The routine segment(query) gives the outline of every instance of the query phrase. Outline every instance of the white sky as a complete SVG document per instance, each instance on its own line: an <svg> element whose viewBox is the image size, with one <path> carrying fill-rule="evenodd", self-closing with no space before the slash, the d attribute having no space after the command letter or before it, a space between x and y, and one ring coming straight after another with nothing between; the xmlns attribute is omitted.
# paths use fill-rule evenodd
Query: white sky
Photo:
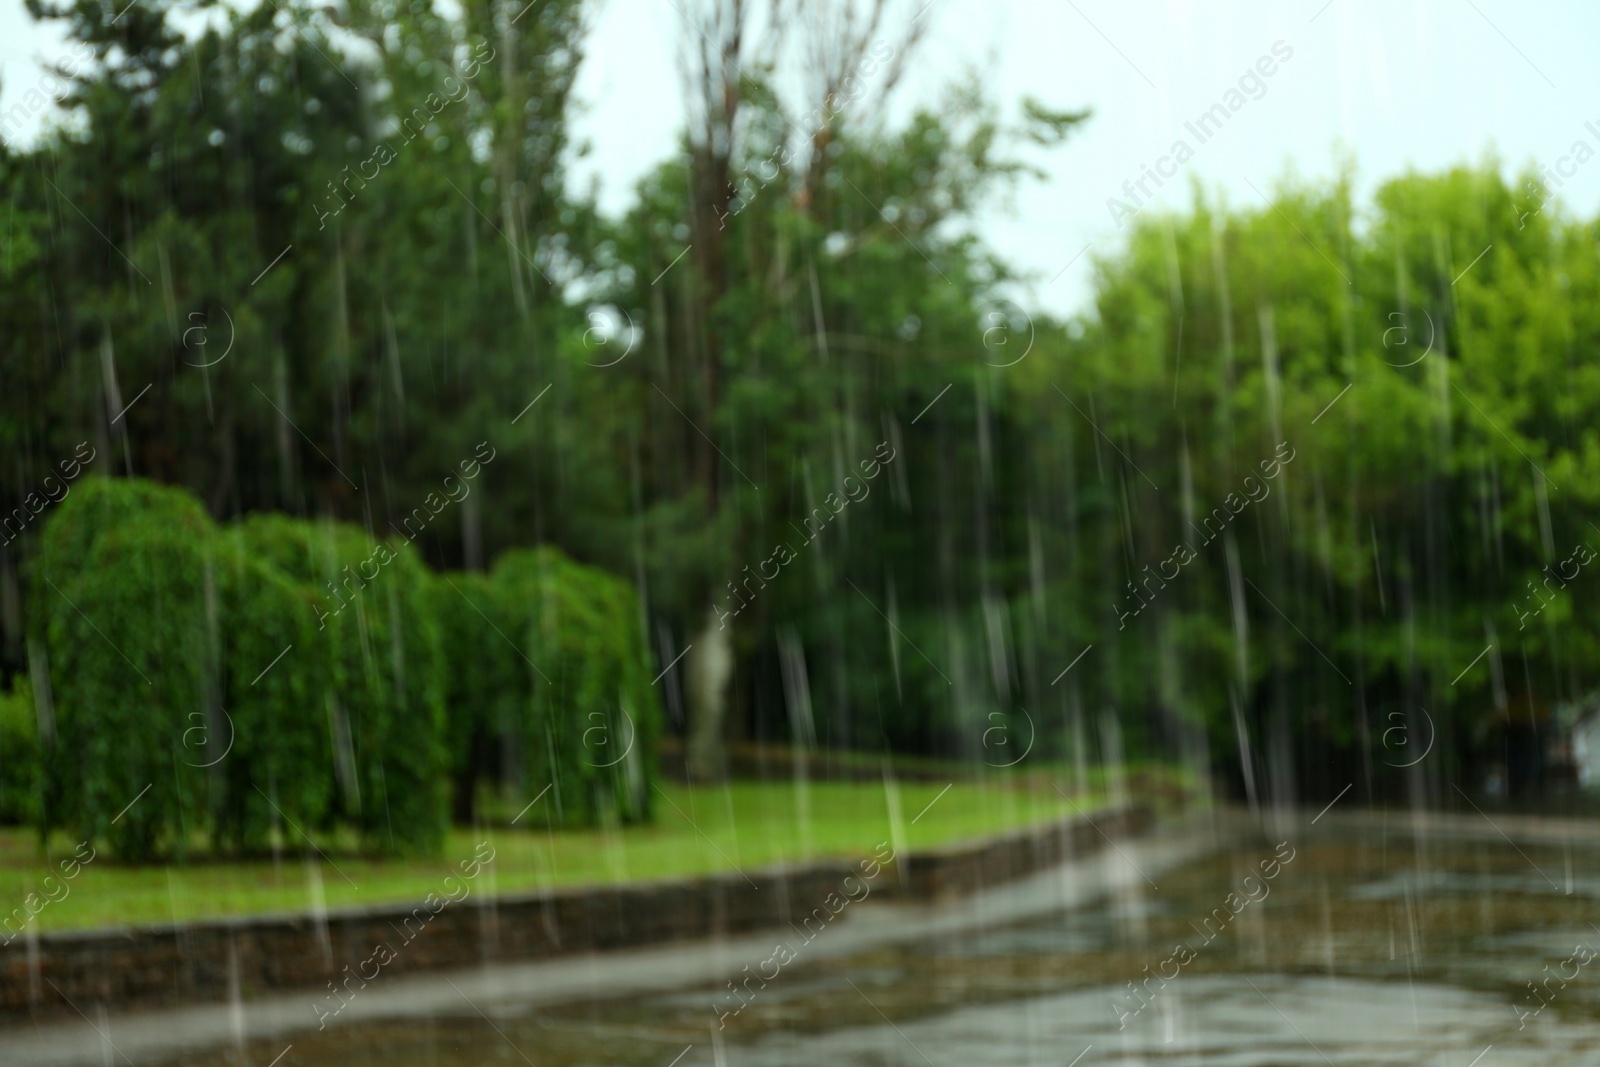
<svg viewBox="0 0 1600 1067"><path fill-rule="evenodd" d="M1090 258L1116 250L1120 236L1105 202L1183 136L1196 154L1155 196L1159 207L1184 207L1192 178L1225 190L1230 203L1245 204L1287 172L1324 178L1345 155L1354 159L1364 195L1378 182L1409 169L1435 170L1495 151L1510 168L1534 161L1553 164L1581 138L1600 151L1600 96L1600 65L1591 53L1600 36L1600 5L1569 0L1534 4L1516 0L1230 0L1203 4L1126 0L933 0L930 32L899 102L932 101L939 86L971 67L1012 114L1024 93L1059 108L1094 108L1089 126L1062 147L1031 156L1050 174L980 219L979 230L1005 258L1039 275L1032 301L1054 311L1080 310L1086 298ZM574 132L594 146L577 170L578 180L600 179L603 206L616 212L629 202L634 181L673 150L681 120L677 47L686 30L678 0L601 0L578 93L584 109ZM11 107L39 78L38 58L59 54L60 42L29 21L20 0L0 0L0 112ZM1201 145L1183 126L1213 104L1280 39L1294 53L1219 133ZM1591 162L1565 183L1560 196L1577 214L1594 215L1600 198L1600 162ZM1054 278L1091 241L1090 253Z"/></svg>

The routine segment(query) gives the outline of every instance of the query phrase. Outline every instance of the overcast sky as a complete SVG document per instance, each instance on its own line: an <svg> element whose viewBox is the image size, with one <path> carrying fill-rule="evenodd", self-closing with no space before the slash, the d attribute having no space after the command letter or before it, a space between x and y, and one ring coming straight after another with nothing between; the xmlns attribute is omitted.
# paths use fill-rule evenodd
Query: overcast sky
<svg viewBox="0 0 1600 1067"><path fill-rule="evenodd" d="M1286 173L1325 178L1345 155L1355 160L1363 196L1378 182L1410 169L1434 170L1496 152L1509 168L1537 161L1554 167L1581 140L1600 152L1600 97L1600 66L1592 52L1600 37L1600 4L1517 0L1240 0L1198 4L1125 0L933 0L931 30L901 101L926 101L963 68L972 67L1012 114L1025 93L1058 108L1093 107L1092 122L1064 146L1032 156L1049 174L982 218L978 228L1003 256L1040 276L1030 293L1035 304L1060 312L1079 310L1086 300L1089 260L1116 249L1122 236L1105 203L1148 165L1174 171L1175 161L1160 162L1181 138L1194 153L1159 189L1146 179L1155 206L1187 205L1191 178L1222 189L1231 203L1249 203ZM584 107L576 132L593 143L593 154L577 168L581 181L597 175L607 209L621 210L639 176L672 151L682 123L676 51L685 29L680 0L601 0L579 92ZM19 0L0 0L0 111L10 108L39 79L38 59L60 53L59 39L30 22ZM1271 75L1246 84L1245 103L1203 142L1184 126L1216 104L1239 103L1226 95L1266 56ZM1559 194L1572 211L1592 216L1600 199L1600 160L1578 167Z"/></svg>

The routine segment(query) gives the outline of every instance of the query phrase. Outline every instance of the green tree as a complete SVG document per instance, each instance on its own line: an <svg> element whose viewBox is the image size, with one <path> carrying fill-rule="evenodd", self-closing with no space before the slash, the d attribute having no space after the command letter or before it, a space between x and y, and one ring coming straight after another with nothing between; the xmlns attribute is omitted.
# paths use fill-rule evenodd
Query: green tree
<svg viewBox="0 0 1600 1067"><path fill-rule="evenodd" d="M324 705L294 711L304 726L295 736L309 747L312 716L321 713L329 725L338 789L335 810L358 826L369 841L391 851L431 850L441 843L447 820L443 658L429 590L431 579L409 543L371 539L357 527L329 522L312 524L280 516L251 516L235 527L241 548L250 556L268 562L292 583L281 603L310 611L316 623L303 648L307 660L327 657L328 667L311 666L308 681L286 680L292 694L303 688ZM287 618L276 627L275 640L305 625Z"/></svg>
<svg viewBox="0 0 1600 1067"><path fill-rule="evenodd" d="M55 744L47 754L47 787L41 813L43 827L72 826L86 839L110 842L117 854L146 860L164 849L184 853L191 830L205 827L207 784L204 773L183 766L184 732L205 719L217 671L206 628L207 574L214 530L201 505L185 492L145 483L90 477L60 505L46 530L36 568L35 632L48 650L50 685L55 698Z"/></svg>

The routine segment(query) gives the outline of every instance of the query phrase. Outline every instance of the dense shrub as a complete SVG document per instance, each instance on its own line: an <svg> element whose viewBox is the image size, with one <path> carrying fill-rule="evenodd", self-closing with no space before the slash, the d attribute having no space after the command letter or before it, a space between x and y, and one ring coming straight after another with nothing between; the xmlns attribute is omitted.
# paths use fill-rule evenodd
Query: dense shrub
<svg viewBox="0 0 1600 1067"><path fill-rule="evenodd" d="M524 731L532 669L511 641L517 626L515 615L499 582L479 572L452 572L435 575L431 586L441 636L449 766L454 787L453 816L464 823L473 819L476 788L485 776L524 788L530 782Z"/></svg>
<svg viewBox="0 0 1600 1067"><path fill-rule="evenodd" d="M355 826L369 845L385 851L429 851L441 844L447 823L446 780L453 773L464 818L479 777L486 773L535 793L550 784L550 817L567 826L647 818L661 722L634 592L629 584L544 549L508 553L490 574L429 574L408 543L375 542L357 527L263 514L218 531L190 495L137 480L92 478L55 510L31 573L30 626L46 659L56 708L56 743L39 744L32 695L25 686L0 697L0 819L36 819L44 830L66 826L130 859L182 853L196 836L209 833L214 845L248 851L342 823Z"/></svg>
<svg viewBox="0 0 1600 1067"><path fill-rule="evenodd" d="M649 658L643 641L638 603L631 585L546 549L507 552L489 574L441 573L435 580L436 615L443 631L451 761L458 819L470 812L472 791L486 774L532 797L551 785L546 813L558 825L585 825L612 819L635 821L648 818L661 723L659 704L649 681Z"/></svg>
<svg viewBox="0 0 1600 1067"><path fill-rule="evenodd" d="M332 650L328 642L319 643L315 620L326 599L253 552L238 529L219 537L215 571L225 720L198 745L190 745L189 763L218 765L224 793L214 815L217 839L242 850L255 850L266 844L272 826L295 838L294 825L306 829L327 825L334 807L334 744L329 703L335 693Z"/></svg>
<svg viewBox="0 0 1600 1067"><path fill-rule="evenodd" d="M524 730L533 743L529 753L534 779L550 783L555 817L564 824L586 824L613 817L628 821L648 819L662 719L659 702L651 682L638 601L630 584L603 572L574 563L552 548L506 552L491 574L517 626L508 633L526 654L533 677Z"/></svg>
<svg viewBox="0 0 1600 1067"><path fill-rule="evenodd" d="M38 817L40 755L35 703L31 686L25 677L18 675L11 690L0 692L0 824L14 825L35 823Z"/></svg>
<svg viewBox="0 0 1600 1067"><path fill-rule="evenodd" d="M374 845L394 851L428 851L441 844L447 823L444 795L444 714L440 646L429 575L408 544L375 543L357 527L330 523L306 523L280 516L256 516L239 523L236 532L245 551L282 572L311 612L313 628L306 647L311 659L326 657L326 666L307 666L308 678L323 677L325 707L317 709L330 723L337 781L335 810L353 822Z"/></svg>
<svg viewBox="0 0 1600 1067"><path fill-rule="evenodd" d="M77 483L75 491L53 509L54 514L47 523L48 535L43 538L34 565L35 577L42 578L57 573L72 573L81 564L96 541L106 533L139 523L156 527L168 526L176 533L186 533L203 542L212 531L212 523L198 500L186 491L141 479L114 479L90 476Z"/></svg>
<svg viewBox="0 0 1600 1067"><path fill-rule="evenodd" d="M206 719L218 667L207 629L208 560L215 532L200 504L184 492L136 481L90 478L60 504L45 531L35 570L33 623L48 650L51 684L56 704L56 743L45 758L46 796L40 815L44 829L75 824L84 837L108 842L118 854L145 859L165 847L182 853L190 829L203 824L207 801L207 775L183 762L185 732Z"/></svg>

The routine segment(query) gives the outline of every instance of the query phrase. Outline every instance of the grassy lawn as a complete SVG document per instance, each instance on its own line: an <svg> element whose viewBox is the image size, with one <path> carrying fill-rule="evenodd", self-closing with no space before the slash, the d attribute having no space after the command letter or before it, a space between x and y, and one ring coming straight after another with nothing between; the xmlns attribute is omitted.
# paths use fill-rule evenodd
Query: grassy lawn
<svg viewBox="0 0 1600 1067"><path fill-rule="evenodd" d="M321 857L300 840L286 843L279 856L247 860L200 860L181 865L121 866L102 854L66 883L69 895L46 905L33 921L42 932L217 916L303 911L379 902L416 903L440 884L487 839L497 856L473 885L473 892L503 893L558 886L603 884L758 868L819 857L862 858L883 840L916 850L1074 814L1073 805L1040 781L997 781L942 784L900 782L890 794L881 782L736 782L706 789L664 784L652 825L581 831L547 829L541 799L512 827L507 824L527 800L508 808L491 828L452 831L441 856L431 860L377 860L320 839ZM20 906L29 892L45 896L42 880L73 852L74 840L53 837L47 857L29 828L2 828L0 832L0 915ZM1105 805L1101 793L1073 799L1084 812Z"/></svg>

